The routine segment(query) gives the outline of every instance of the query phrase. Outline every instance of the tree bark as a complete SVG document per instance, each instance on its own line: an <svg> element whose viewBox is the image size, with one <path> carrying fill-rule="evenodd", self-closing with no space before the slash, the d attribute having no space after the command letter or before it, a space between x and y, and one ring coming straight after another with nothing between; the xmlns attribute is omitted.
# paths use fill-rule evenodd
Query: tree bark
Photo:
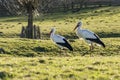
<svg viewBox="0 0 120 80"><path fill-rule="evenodd" d="M31 2L29 2L28 7L28 38L31 38L32 40L33 36L33 7Z"/></svg>
<svg viewBox="0 0 120 80"><path fill-rule="evenodd" d="M37 28L37 38L40 39L41 39L41 34L40 30L41 32L39 25Z"/></svg>
<svg viewBox="0 0 120 80"><path fill-rule="evenodd" d="M34 39L37 39L37 29L35 28L37 28L34 24L34 30L33 28L34 32L33 30L34 34Z"/></svg>
<svg viewBox="0 0 120 80"><path fill-rule="evenodd" d="M20 37L23 38L25 38L26 37L25 28L26 27L22 26L22 29Z"/></svg>

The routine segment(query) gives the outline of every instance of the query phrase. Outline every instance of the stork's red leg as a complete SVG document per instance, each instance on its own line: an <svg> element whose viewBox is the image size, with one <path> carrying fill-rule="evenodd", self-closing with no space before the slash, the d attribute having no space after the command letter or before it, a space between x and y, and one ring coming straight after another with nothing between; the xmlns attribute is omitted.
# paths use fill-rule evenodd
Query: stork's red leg
<svg viewBox="0 0 120 80"><path fill-rule="evenodd" d="M91 45L89 46L90 48L90 52L91 50Z"/></svg>
<svg viewBox="0 0 120 80"><path fill-rule="evenodd" d="M92 51L94 48L93 43L91 43Z"/></svg>
<svg viewBox="0 0 120 80"><path fill-rule="evenodd" d="M94 49L93 43L91 43L90 46L90 51Z"/></svg>

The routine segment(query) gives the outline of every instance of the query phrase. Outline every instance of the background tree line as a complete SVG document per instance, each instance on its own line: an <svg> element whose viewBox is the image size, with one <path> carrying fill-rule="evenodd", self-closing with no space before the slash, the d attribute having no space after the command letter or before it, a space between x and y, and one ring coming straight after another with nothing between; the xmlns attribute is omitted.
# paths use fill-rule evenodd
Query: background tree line
<svg viewBox="0 0 120 80"><path fill-rule="evenodd" d="M11 15L22 15L24 14L28 16L28 25L24 27L23 25L21 35L22 38L32 38L30 39L40 38L40 30L38 26L33 25L33 15L39 13L47 13L58 12L63 11L65 12L71 10L73 12L75 12L81 10L82 8L93 7L100 6L98 7L109 5L109 6L114 5L119 5L120 0L0 0L0 9L4 8L5 10L6 8L7 13L9 13ZM2 12L1 10L0 12Z"/></svg>
<svg viewBox="0 0 120 80"><path fill-rule="evenodd" d="M81 8L92 7L108 6L109 4L109 6L112 5L120 5L120 0L39 0L39 4L38 2L39 5L37 9L38 12L41 13L49 13L63 11L65 12L69 10L76 11L80 10ZM17 1L22 1L20 0L0 0L0 15L5 15L4 13L5 11L6 15L13 15L20 14L18 15L25 13L26 11L26 10L21 12L21 10L25 10L20 8L18 10L18 5L16 9L16 5L17 5L20 3ZM11 5L12 4L14 5Z"/></svg>

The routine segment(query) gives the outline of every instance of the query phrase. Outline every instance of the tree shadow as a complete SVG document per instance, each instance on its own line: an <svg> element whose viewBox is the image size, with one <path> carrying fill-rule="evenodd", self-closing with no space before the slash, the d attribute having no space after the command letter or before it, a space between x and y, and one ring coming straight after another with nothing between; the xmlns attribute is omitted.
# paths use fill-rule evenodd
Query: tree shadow
<svg viewBox="0 0 120 80"><path fill-rule="evenodd" d="M96 32L97 35L101 38L111 38L120 37L120 33L110 32ZM71 33L71 35L62 35L69 39L77 39L78 38L75 33Z"/></svg>
<svg viewBox="0 0 120 80"><path fill-rule="evenodd" d="M79 17L83 19L92 16L90 17L95 16L97 16L101 14L104 14L107 16L109 16L113 14L114 15L120 13L120 11L118 10L116 10L115 6L113 7L107 7L103 8L105 7L90 8L81 9L80 11L74 13L70 11L64 12L53 13L49 13L42 15L38 17L36 17L35 16L34 21L40 21L40 22L48 20L54 20L52 21L56 20L59 21L57 20L62 20L67 18L70 17L71 19L71 16L75 18L79 18L77 17L81 16ZM13 17L15 16L11 17L8 17L9 19L8 18L7 20L7 16L5 20L3 16L3 20L0 21L3 22L27 22L27 16L19 17L21 16ZM104 13L109 13L107 14ZM100 11L97 11L98 10Z"/></svg>
<svg viewBox="0 0 120 80"><path fill-rule="evenodd" d="M109 32L96 32L97 35L101 38L113 38L120 37L120 33L111 32L107 33ZM78 39L77 35L75 34L77 33L69 33L62 35L63 36L67 39ZM42 33L43 37L42 35L43 39L49 39L51 37L49 35L44 33L43 35ZM68 34L69 34L69 35L68 36Z"/></svg>
<svg viewBox="0 0 120 80"><path fill-rule="evenodd" d="M32 49L32 50L36 52L48 52L48 51L45 47L41 47L39 46Z"/></svg>
<svg viewBox="0 0 120 80"><path fill-rule="evenodd" d="M120 37L120 33L116 33L112 32L108 33L104 32L98 32L97 34L102 38L111 38Z"/></svg>
<svg viewBox="0 0 120 80"><path fill-rule="evenodd" d="M8 78L13 78L13 75L4 71L3 71L1 72L0 73L0 79L2 80L6 80Z"/></svg>

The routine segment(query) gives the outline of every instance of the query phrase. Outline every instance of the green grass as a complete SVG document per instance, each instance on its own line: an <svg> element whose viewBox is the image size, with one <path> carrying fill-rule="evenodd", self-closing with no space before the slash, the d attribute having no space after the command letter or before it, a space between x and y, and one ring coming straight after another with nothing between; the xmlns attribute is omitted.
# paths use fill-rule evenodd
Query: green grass
<svg viewBox="0 0 120 80"><path fill-rule="evenodd" d="M74 49L73 53L68 50L66 51L62 51L63 54L59 54L61 53L59 47L54 44L53 43L51 40L30 40L26 39L12 38L0 38L0 47L1 47L5 50L7 55L22 56L30 57L43 56L61 56L59 55L68 56L75 56L79 55L79 56L84 54L89 55L101 55L105 56L116 55L120 55L120 38L108 38L106 39L102 38L102 39L106 45L106 48L102 48L102 47L95 46L95 49L93 51L89 51L89 47L88 44L81 40L75 39L77 40L70 39L68 40L71 44ZM0 54L2 56L5 54Z"/></svg>
<svg viewBox="0 0 120 80"><path fill-rule="evenodd" d="M57 32L62 35L63 35L68 38L73 38L74 35L75 37L75 32L73 32L73 30L79 20L82 20L83 22L83 28L89 29L93 31L99 35L101 37L120 37L119 29L118 29L120 25L120 11L119 6L116 7L108 7L95 9L85 10L79 11L81 12L73 13L68 12L66 13L60 13L45 15L41 15L40 17L36 17L35 16L34 21L35 19L34 24L40 26L42 34L43 39L48 39L47 33L48 34L51 28L51 27L55 26L57 28ZM21 27L27 25L27 17L6 17L5 19L3 16L0 20L0 32L2 32L1 36L0 37L10 38L13 37L19 37L19 35L21 31Z"/></svg>
<svg viewBox="0 0 120 80"><path fill-rule="evenodd" d="M106 7L94 9L86 9L76 13L67 12L65 13L58 13L41 15L40 17L35 17L34 20L34 24L41 27L40 28L42 33L42 39L40 40L24 39L19 38L22 26L26 26L27 24L27 17L22 16L14 17L1 17L0 20L0 48L4 49L6 53L0 53L0 80L120 80L120 26L120 6L115 6L117 7ZM79 40L76 35L76 34L73 30L79 20L82 20L83 24L83 28L91 30L98 34L107 47L105 48L95 46L95 49L93 51L89 51L89 46L83 40ZM50 30L54 25L57 28L56 33L65 36L73 47L75 51L71 52L69 50L60 52L60 49L54 44L52 42L49 38L49 34ZM84 56L82 55L87 54Z"/></svg>
<svg viewBox="0 0 120 80"><path fill-rule="evenodd" d="M33 58L19 57L9 57L1 58L0 63L0 78L1 78L4 80L57 80L55 79L60 80L119 80L120 78L120 58L119 58L120 56L116 56L112 57L113 56L105 57L100 56L92 57L87 56L83 57L37 57ZM2 78L1 76L3 73L4 75Z"/></svg>

